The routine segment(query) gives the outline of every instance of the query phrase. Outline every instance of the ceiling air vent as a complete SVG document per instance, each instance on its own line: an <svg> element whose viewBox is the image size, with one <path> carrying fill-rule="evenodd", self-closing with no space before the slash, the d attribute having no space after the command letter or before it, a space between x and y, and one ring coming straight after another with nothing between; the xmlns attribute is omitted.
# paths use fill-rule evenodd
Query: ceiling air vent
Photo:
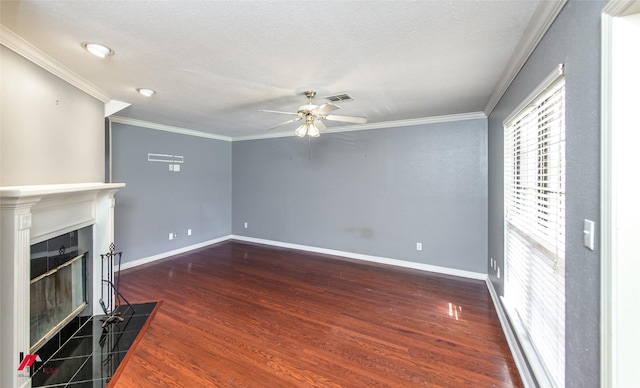
<svg viewBox="0 0 640 388"><path fill-rule="evenodd" d="M353 99L350 95L346 93L341 93L343 94L340 94L324 97L325 99L330 101L332 102L336 102L353 101Z"/></svg>

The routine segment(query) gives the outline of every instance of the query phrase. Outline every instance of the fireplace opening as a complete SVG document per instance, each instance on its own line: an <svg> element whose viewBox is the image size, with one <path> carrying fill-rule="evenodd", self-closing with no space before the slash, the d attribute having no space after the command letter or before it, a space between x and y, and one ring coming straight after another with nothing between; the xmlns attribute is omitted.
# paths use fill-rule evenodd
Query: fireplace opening
<svg viewBox="0 0 640 388"><path fill-rule="evenodd" d="M87 257L90 253L92 242L92 225L31 245L30 258L30 353L34 353L68 323L83 312L88 305L87 284Z"/></svg>

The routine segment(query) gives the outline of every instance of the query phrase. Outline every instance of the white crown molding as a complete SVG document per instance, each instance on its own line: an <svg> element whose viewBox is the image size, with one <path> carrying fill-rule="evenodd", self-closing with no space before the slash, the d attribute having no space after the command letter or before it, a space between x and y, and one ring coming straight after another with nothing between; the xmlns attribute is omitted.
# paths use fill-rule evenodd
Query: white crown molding
<svg viewBox="0 0 640 388"><path fill-rule="evenodd" d="M109 95L84 79L49 56L31 44L3 25L0 25L0 44L15 52L35 64L79 89L106 104L111 99Z"/></svg>
<svg viewBox="0 0 640 388"><path fill-rule="evenodd" d="M116 116L110 116L108 119L112 122L129 125L146 128L175 133L184 135L200 137L225 141L232 141L231 137L216 135L194 130L155 123L134 119Z"/></svg>
<svg viewBox="0 0 640 388"><path fill-rule="evenodd" d="M362 124L358 124L327 128L322 134L367 130L375 129L394 128L429 124L478 119L485 119L488 117L482 112L472 112L468 113L456 114L403 120L379 122ZM280 132L257 135L234 137L232 141L240 141L287 137L291 137L295 136L292 130L288 132Z"/></svg>
<svg viewBox="0 0 640 388"><path fill-rule="evenodd" d="M497 84L483 112L489 116L515 78L526 62L564 6L568 0L541 0L517 47L505 69L501 78Z"/></svg>
<svg viewBox="0 0 640 388"><path fill-rule="evenodd" d="M456 114L404 120L382 122L335 127L330 128L322 133L333 133L388 128L392 128L448 122L478 119L485 119L488 117L482 112L473 112L469 113ZM117 116L110 116L109 119L112 122L153 129L185 135L201 137L226 141L241 141L288 137L294 137L294 132L280 132L257 135L237 137L232 137L210 134L205 132L160 124Z"/></svg>
<svg viewBox="0 0 640 388"><path fill-rule="evenodd" d="M640 7L640 2L636 0L612 0L603 8L602 13L609 16L614 17L621 16L625 16L629 13L635 13Z"/></svg>

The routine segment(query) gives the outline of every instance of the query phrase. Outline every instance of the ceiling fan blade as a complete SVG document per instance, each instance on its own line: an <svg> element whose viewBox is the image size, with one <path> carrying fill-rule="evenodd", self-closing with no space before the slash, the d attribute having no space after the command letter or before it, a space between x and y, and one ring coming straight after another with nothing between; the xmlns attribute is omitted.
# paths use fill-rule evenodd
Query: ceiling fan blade
<svg viewBox="0 0 640 388"><path fill-rule="evenodd" d="M337 107L339 106L329 103L325 103L311 110L311 113L318 115L324 115L330 112L341 108Z"/></svg>
<svg viewBox="0 0 640 388"><path fill-rule="evenodd" d="M267 130L271 130L294 122L299 121L303 119L303 117L299 117L294 119L293 119L279 124L272 127L265 129Z"/></svg>
<svg viewBox="0 0 640 388"><path fill-rule="evenodd" d="M367 119L363 117L348 116L334 115L326 115L324 118L328 120L335 121L347 122L352 123L356 123L363 124L367 122Z"/></svg>
<svg viewBox="0 0 640 388"><path fill-rule="evenodd" d="M260 112L275 113L279 114L296 115L300 115L296 112L286 112L282 111L268 110L259 110Z"/></svg>
<svg viewBox="0 0 640 388"><path fill-rule="evenodd" d="M321 120L318 119L314 121L314 124L319 131L323 131L326 130L326 126L324 124Z"/></svg>

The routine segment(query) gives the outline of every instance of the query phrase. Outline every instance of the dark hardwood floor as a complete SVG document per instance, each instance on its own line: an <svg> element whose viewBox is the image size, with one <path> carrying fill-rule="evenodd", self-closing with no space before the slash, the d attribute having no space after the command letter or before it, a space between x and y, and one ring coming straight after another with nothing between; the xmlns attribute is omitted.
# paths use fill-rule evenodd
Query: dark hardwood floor
<svg viewBox="0 0 640 388"><path fill-rule="evenodd" d="M163 303L116 383L115 387L394 387L431 386L518 387L522 385L484 282L291 250L238 242L227 242L121 272L120 290L131 303L163 299Z"/></svg>

